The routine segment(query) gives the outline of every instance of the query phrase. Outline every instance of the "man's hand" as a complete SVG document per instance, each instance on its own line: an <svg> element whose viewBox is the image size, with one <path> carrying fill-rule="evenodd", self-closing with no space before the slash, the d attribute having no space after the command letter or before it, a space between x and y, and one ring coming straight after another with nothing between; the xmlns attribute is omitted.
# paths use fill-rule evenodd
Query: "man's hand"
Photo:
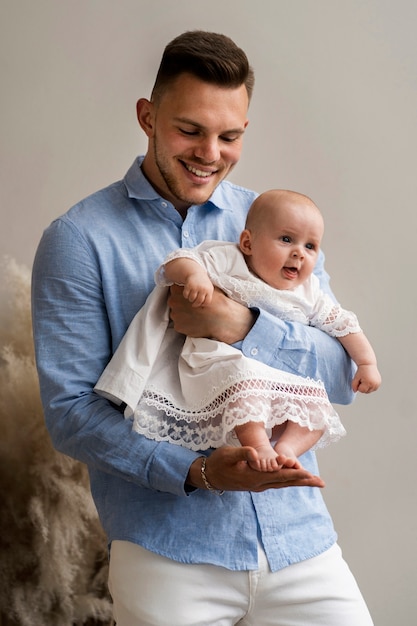
<svg viewBox="0 0 417 626"><path fill-rule="evenodd" d="M303 468L297 469L284 467L274 472L263 472L252 469L248 463L256 453L254 449L249 447L223 447L214 451L207 459L205 473L208 481L216 489L228 491L247 491L260 492L270 489L305 486L322 488L326 485L321 478L312 474ZM187 479L187 484L202 489L206 488L201 476L201 458L197 458L192 464Z"/></svg>
<svg viewBox="0 0 417 626"><path fill-rule="evenodd" d="M177 285L172 285L168 302L170 309L170 315L176 331L182 334L192 337L203 337L213 339L231 344L244 339L255 322L255 315L251 310L229 298L218 288L214 289L213 297L210 304L204 304L198 308L194 307L183 295L183 288Z"/></svg>

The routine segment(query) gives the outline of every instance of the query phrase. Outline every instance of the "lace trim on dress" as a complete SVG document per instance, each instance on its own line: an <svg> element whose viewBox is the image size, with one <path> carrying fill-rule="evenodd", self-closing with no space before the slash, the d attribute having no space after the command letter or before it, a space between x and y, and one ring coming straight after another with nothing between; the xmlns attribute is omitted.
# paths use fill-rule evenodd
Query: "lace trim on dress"
<svg viewBox="0 0 417 626"><path fill-rule="evenodd" d="M353 312L342 309L339 305L335 305L322 323L317 324L318 327L325 332L334 337L342 337L350 334L362 332L357 317Z"/></svg>
<svg viewBox="0 0 417 626"><path fill-rule="evenodd" d="M210 394L213 399L196 407L186 408L177 406L171 397L149 387L145 390L134 414L134 430L154 440L165 441L184 446L195 451L219 447L230 442L234 427L249 421L263 422L270 437L273 427L290 420L312 430L325 430L315 448L323 447L345 435L345 430L328 399L322 382L306 379L306 385L296 385L257 378L243 380L228 380L220 393L215 392Z"/></svg>

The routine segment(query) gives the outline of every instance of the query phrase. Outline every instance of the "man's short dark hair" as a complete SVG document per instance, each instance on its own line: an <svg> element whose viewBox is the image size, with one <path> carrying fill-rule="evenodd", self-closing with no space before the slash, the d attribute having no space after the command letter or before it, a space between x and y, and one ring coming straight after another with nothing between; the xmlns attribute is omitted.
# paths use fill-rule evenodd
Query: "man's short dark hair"
<svg viewBox="0 0 417 626"><path fill-rule="evenodd" d="M244 51L235 44L233 40L222 34L197 30L186 32L173 39L165 48L152 92L152 100L158 99L167 87L181 74L188 73L203 81L227 88L237 88L244 84L250 101L254 84L254 73Z"/></svg>

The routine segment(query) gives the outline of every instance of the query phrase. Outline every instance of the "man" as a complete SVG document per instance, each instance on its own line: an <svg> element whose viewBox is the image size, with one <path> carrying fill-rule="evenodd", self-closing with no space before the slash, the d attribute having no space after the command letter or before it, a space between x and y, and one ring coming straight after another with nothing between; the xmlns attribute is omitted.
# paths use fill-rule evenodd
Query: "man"
<svg viewBox="0 0 417 626"><path fill-rule="evenodd" d="M153 272L169 251L181 246L192 247L206 239L237 240L255 193L224 181L240 157L254 75L243 52L227 36L191 31L176 38L166 47L150 101L142 98L137 105L138 122L148 137L148 153L135 161L124 179L80 202L45 231L35 259L33 275L33 311L36 352L47 425L56 448L88 464L93 496L111 546L109 582L118 626L276 625L369 626L372 622L352 576L341 557L332 523L321 497L315 456L310 452L303 456L303 468L261 473L248 467L248 448L222 448L205 456L166 442L156 443L133 432L121 409L93 393L93 387L133 318L153 287ZM281 369L323 379L332 402L350 402L351 364L338 342L313 328L280 322L263 311L250 311L217 292L210 306L192 310L178 287L173 290L169 301L174 328L182 334L211 337L240 346L244 353ZM327 283L321 259L315 272Z"/></svg>

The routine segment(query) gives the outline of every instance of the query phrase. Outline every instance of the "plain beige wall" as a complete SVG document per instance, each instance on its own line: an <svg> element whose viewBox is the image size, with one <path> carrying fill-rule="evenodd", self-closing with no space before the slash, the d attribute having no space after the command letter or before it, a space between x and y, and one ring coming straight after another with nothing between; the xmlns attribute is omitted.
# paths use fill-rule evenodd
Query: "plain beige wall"
<svg viewBox="0 0 417 626"><path fill-rule="evenodd" d="M417 613L416 574L417 541L416 498L416 351L414 278L416 241L417 51L415 28L417 9L414 0L383 1L379 0L212 0L208 4L179 0L2 0L0 7L1 123L1 215L0 250L30 267L41 232L50 221L82 197L121 177L146 142L135 120L135 99L148 95L164 44L183 30L200 28L228 33L247 51L258 77L242 159L232 179L260 191L272 187L293 188L313 196L326 217L325 251L333 288L343 305L356 311L377 352L384 381L378 394L358 397L353 406L340 409L349 435L341 442L320 453L321 474L328 481L325 496L337 528L341 546L359 582L378 626L411 626Z"/></svg>

